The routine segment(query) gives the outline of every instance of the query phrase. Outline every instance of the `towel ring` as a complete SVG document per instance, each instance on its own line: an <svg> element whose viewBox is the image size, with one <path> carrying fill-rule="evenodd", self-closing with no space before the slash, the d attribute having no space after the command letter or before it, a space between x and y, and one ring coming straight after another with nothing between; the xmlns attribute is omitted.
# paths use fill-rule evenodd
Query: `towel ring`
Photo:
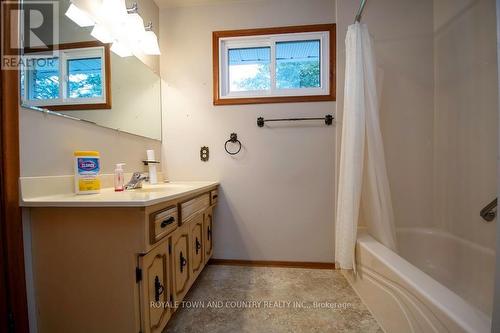
<svg viewBox="0 0 500 333"><path fill-rule="evenodd" d="M226 152L231 155L235 155L239 153L241 151L242 147L242 145L240 141L238 140L237 135L236 133L232 133L231 132L230 137L225 143L224 147ZM228 149L228 143L237 143L239 146L237 151L235 152L230 152Z"/></svg>

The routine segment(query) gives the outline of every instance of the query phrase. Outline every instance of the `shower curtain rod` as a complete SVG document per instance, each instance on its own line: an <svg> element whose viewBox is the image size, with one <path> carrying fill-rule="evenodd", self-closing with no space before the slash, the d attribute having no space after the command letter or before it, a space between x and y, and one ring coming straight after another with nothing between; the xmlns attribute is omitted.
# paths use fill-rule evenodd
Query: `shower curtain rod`
<svg viewBox="0 0 500 333"><path fill-rule="evenodd" d="M354 23L362 21L361 20L362 14L367 0L361 0L359 8L356 15Z"/></svg>

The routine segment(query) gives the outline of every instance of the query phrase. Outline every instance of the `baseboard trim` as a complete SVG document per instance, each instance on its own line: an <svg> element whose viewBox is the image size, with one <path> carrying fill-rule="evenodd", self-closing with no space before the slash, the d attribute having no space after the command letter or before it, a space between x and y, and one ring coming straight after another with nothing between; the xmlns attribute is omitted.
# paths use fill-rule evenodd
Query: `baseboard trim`
<svg viewBox="0 0 500 333"><path fill-rule="evenodd" d="M208 264L215 265L243 266L264 267L280 267L297 268L320 269L335 269L335 263L319 262L305 262L283 261L273 261L251 260L222 259L210 259Z"/></svg>

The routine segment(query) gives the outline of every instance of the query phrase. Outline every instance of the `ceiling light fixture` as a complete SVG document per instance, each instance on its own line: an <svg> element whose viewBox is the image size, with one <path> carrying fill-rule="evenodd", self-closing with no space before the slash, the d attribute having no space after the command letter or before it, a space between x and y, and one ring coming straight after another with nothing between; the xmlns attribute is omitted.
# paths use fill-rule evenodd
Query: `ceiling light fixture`
<svg viewBox="0 0 500 333"><path fill-rule="evenodd" d="M152 24L150 23L145 27L142 17L138 13L138 8L136 3L131 8L127 8L124 0L102 0L102 2L91 6L80 0L71 0L71 4L65 15L81 27L88 26L94 26L91 35L95 38L103 43L113 43L111 50L123 58L134 54L138 55L142 54L149 55L160 55L160 51L156 34L152 30Z"/></svg>

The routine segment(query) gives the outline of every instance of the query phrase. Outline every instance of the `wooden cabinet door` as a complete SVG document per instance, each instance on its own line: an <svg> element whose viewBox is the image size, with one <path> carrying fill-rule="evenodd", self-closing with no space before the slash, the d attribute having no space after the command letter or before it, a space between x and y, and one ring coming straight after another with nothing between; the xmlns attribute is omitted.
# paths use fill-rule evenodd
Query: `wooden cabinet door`
<svg viewBox="0 0 500 333"><path fill-rule="evenodd" d="M140 263L142 278L140 288L142 312L144 317L143 325L145 333L154 332L162 332L170 316L170 309L169 305L170 295L170 284L168 270L169 265L168 242L167 238L156 247L152 249L149 253L144 256L140 257ZM151 305L155 302L155 306Z"/></svg>
<svg viewBox="0 0 500 333"><path fill-rule="evenodd" d="M179 229L177 229L172 238L172 257L174 270L173 275L174 295L176 300L179 301L183 298L189 288L190 276L190 269L191 265L189 255L190 244L188 228L190 224L185 224Z"/></svg>
<svg viewBox="0 0 500 333"><path fill-rule="evenodd" d="M209 260L212 255L213 251L213 207L211 207L207 209L206 208L204 216L203 237L204 238L205 262Z"/></svg>
<svg viewBox="0 0 500 333"><path fill-rule="evenodd" d="M204 263L203 260L204 257L203 234L204 215L200 213L193 218L189 223L190 234L191 252L191 266L192 278L195 279L197 275L201 272Z"/></svg>

